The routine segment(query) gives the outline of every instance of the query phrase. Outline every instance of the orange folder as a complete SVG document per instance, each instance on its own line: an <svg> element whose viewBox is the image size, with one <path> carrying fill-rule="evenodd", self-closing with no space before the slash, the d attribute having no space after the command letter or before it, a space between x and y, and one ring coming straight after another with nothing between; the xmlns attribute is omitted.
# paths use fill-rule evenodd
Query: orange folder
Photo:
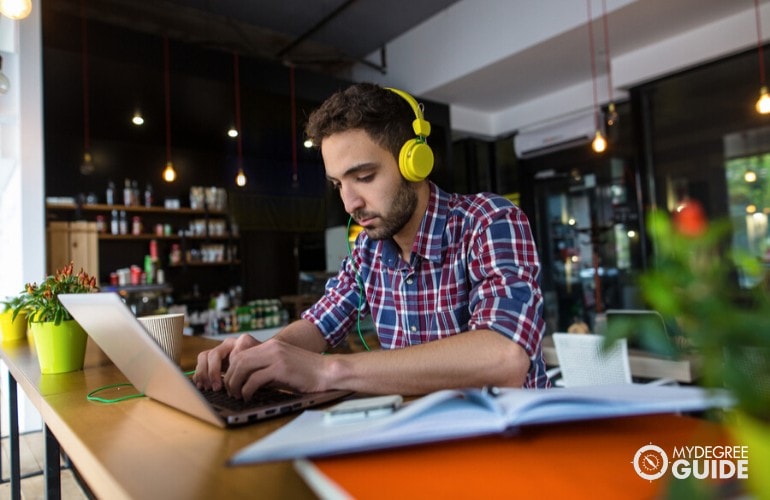
<svg viewBox="0 0 770 500"><path fill-rule="evenodd" d="M526 427L509 436L492 436L384 451L319 459L310 462L324 475L355 499L464 498L541 498L545 499L604 498L661 498L665 494L670 474L658 480L646 480L638 475L633 464L636 453L643 446L653 443L666 450L687 445L715 445L727 443L725 433L720 426L700 419L670 415L652 415Z"/></svg>

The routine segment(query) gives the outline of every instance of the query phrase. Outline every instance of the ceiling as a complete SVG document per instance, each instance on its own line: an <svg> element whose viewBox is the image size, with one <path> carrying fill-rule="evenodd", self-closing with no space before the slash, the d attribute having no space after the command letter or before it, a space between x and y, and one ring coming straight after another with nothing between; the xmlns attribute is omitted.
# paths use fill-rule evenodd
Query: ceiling
<svg viewBox="0 0 770 500"><path fill-rule="evenodd" d="M400 87L420 96L451 105L453 127L473 135L498 136L583 108L591 108L594 82L599 86L598 100L622 99L628 87L757 45L754 3L750 0L577 0L387 0L151 0L88 0L87 9L90 18L254 56L289 63L357 80L372 80ZM770 0L761 0L762 20L770 34ZM81 0L56 0L62 9L81 9ZM593 41L589 38L588 10L591 6ZM605 25L609 45L604 45Z"/></svg>

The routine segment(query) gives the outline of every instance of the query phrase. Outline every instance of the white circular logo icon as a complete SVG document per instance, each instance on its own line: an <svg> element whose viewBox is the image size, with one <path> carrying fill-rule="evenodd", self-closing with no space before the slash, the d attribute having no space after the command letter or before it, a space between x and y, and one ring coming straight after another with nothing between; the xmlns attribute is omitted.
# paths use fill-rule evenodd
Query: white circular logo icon
<svg viewBox="0 0 770 500"><path fill-rule="evenodd" d="M642 478L650 481L659 479L667 470L669 462L666 452L661 447L651 444L643 446L636 452L632 463L637 474Z"/></svg>

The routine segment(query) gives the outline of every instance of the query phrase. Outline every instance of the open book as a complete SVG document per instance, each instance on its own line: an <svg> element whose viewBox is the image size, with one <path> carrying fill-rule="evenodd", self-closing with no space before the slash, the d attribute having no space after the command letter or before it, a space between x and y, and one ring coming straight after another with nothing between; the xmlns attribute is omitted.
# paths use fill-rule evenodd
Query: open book
<svg viewBox="0 0 770 500"><path fill-rule="evenodd" d="M480 389L446 390L435 392L410 402L388 416L342 423L329 423L324 417L324 411L308 410L281 428L238 452L230 461L233 465L350 453L507 432L528 425L647 414L700 411L708 408L731 406L732 400L726 393L710 391L697 387L655 386L640 384L624 384L539 390L525 389L501 389L495 393Z"/></svg>

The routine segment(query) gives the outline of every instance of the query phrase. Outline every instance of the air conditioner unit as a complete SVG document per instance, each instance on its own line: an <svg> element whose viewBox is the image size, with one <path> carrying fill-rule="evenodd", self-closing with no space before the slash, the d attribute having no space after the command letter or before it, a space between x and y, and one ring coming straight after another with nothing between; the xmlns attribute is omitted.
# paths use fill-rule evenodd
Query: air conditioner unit
<svg viewBox="0 0 770 500"><path fill-rule="evenodd" d="M595 116L593 112L587 112L557 121L533 129L521 131L514 136L514 147L517 157L521 159L530 158L557 151L586 144L592 141L596 131Z"/></svg>

